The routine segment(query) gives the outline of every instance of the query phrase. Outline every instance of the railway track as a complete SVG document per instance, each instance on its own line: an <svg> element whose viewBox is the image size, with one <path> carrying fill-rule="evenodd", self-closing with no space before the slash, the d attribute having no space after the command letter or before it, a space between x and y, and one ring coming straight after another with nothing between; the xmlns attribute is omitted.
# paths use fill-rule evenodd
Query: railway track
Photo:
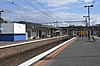
<svg viewBox="0 0 100 66"><path fill-rule="evenodd" d="M44 52L60 44L69 39L71 38L63 38L63 39L56 41L51 42L47 44L42 45L29 50L27 50L27 51L15 54L8 57L2 58L0 60L0 66L17 66L22 63L32 58L33 57L34 57L39 54ZM24 46L23 48L25 49Z"/></svg>

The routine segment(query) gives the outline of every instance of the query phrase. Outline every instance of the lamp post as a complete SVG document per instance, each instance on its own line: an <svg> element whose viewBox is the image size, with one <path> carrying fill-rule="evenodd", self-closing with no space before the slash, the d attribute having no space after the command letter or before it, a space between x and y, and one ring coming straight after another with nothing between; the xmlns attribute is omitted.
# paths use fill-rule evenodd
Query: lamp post
<svg viewBox="0 0 100 66"><path fill-rule="evenodd" d="M88 23L87 18L90 16L83 16L85 19L86 24L85 28L86 26L85 33L85 34L87 38L87 29L88 25L87 21Z"/></svg>
<svg viewBox="0 0 100 66"><path fill-rule="evenodd" d="M1 17L1 13L5 11L0 11L0 19Z"/></svg>
<svg viewBox="0 0 100 66"><path fill-rule="evenodd" d="M5 11L0 11L0 35L1 33L1 29L2 31L1 24L2 22L1 13Z"/></svg>
<svg viewBox="0 0 100 66"><path fill-rule="evenodd" d="M87 18L90 16L82 16L85 18L86 26L87 28L88 24L87 21L88 23Z"/></svg>
<svg viewBox="0 0 100 66"><path fill-rule="evenodd" d="M88 38L90 42L90 7L93 7L93 5L88 5L90 6L83 6L88 8L88 17L89 25L88 30L89 28L88 34Z"/></svg>

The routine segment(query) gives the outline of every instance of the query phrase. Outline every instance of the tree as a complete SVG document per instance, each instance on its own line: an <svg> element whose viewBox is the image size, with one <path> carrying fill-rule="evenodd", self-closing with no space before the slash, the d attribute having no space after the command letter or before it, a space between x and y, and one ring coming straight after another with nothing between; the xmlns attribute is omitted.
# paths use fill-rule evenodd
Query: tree
<svg viewBox="0 0 100 66"><path fill-rule="evenodd" d="M2 18L0 18L0 22L3 23L10 23Z"/></svg>

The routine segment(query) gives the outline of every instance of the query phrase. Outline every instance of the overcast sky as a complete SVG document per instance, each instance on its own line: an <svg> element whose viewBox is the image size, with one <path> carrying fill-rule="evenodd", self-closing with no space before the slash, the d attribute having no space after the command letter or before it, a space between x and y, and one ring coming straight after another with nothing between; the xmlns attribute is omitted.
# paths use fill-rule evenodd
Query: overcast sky
<svg viewBox="0 0 100 66"><path fill-rule="evenodd" d="M92 0L0 0L0 10L4 10L4 13L2 13L2 16L5 20L10 21L21 21L25 20L23 21L40 22L38 23L48 22L61 21L59 22L65 21L69 21L67 20L71 21L76 20L80 21L84 20L83 16L87 15L87 8L84 8L84 5L88 5L92 4L95 6L90 9L91 11L91 24L100 24L100 0L94 0L96 1ZM71 24L81 25L81 23L73 23Z"/></svg>

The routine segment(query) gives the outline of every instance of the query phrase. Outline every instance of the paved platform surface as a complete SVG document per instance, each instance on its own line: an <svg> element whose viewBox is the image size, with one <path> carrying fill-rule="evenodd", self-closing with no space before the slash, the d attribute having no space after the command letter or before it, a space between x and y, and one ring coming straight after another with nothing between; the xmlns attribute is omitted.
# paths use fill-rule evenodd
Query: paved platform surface
<svg viewBox="0 0 100 66"><path fill-rule="evenodd" d="M10 45L13 44L25 42L37 40L40 40L38 39L32 39L30 40L26 40L14 41L0 41L0 46Z"/></svg>
<svg viewBox="0 0 100 66"><path fill-rule="evenodd" d="M12 44L24 42L29 41L31 40L27 40L25 41L0 41L0 46L11 45Z"/></svg>
<svg viewBox="0 0 100 66"><path fill-rule="evenodd" d="M78 36L77 40L66 48L59 54L53 59L44 66L100 66L100 39L98 39L94 42L92 41L90 42L89 43L87 38L79 38Z"/></svg>

